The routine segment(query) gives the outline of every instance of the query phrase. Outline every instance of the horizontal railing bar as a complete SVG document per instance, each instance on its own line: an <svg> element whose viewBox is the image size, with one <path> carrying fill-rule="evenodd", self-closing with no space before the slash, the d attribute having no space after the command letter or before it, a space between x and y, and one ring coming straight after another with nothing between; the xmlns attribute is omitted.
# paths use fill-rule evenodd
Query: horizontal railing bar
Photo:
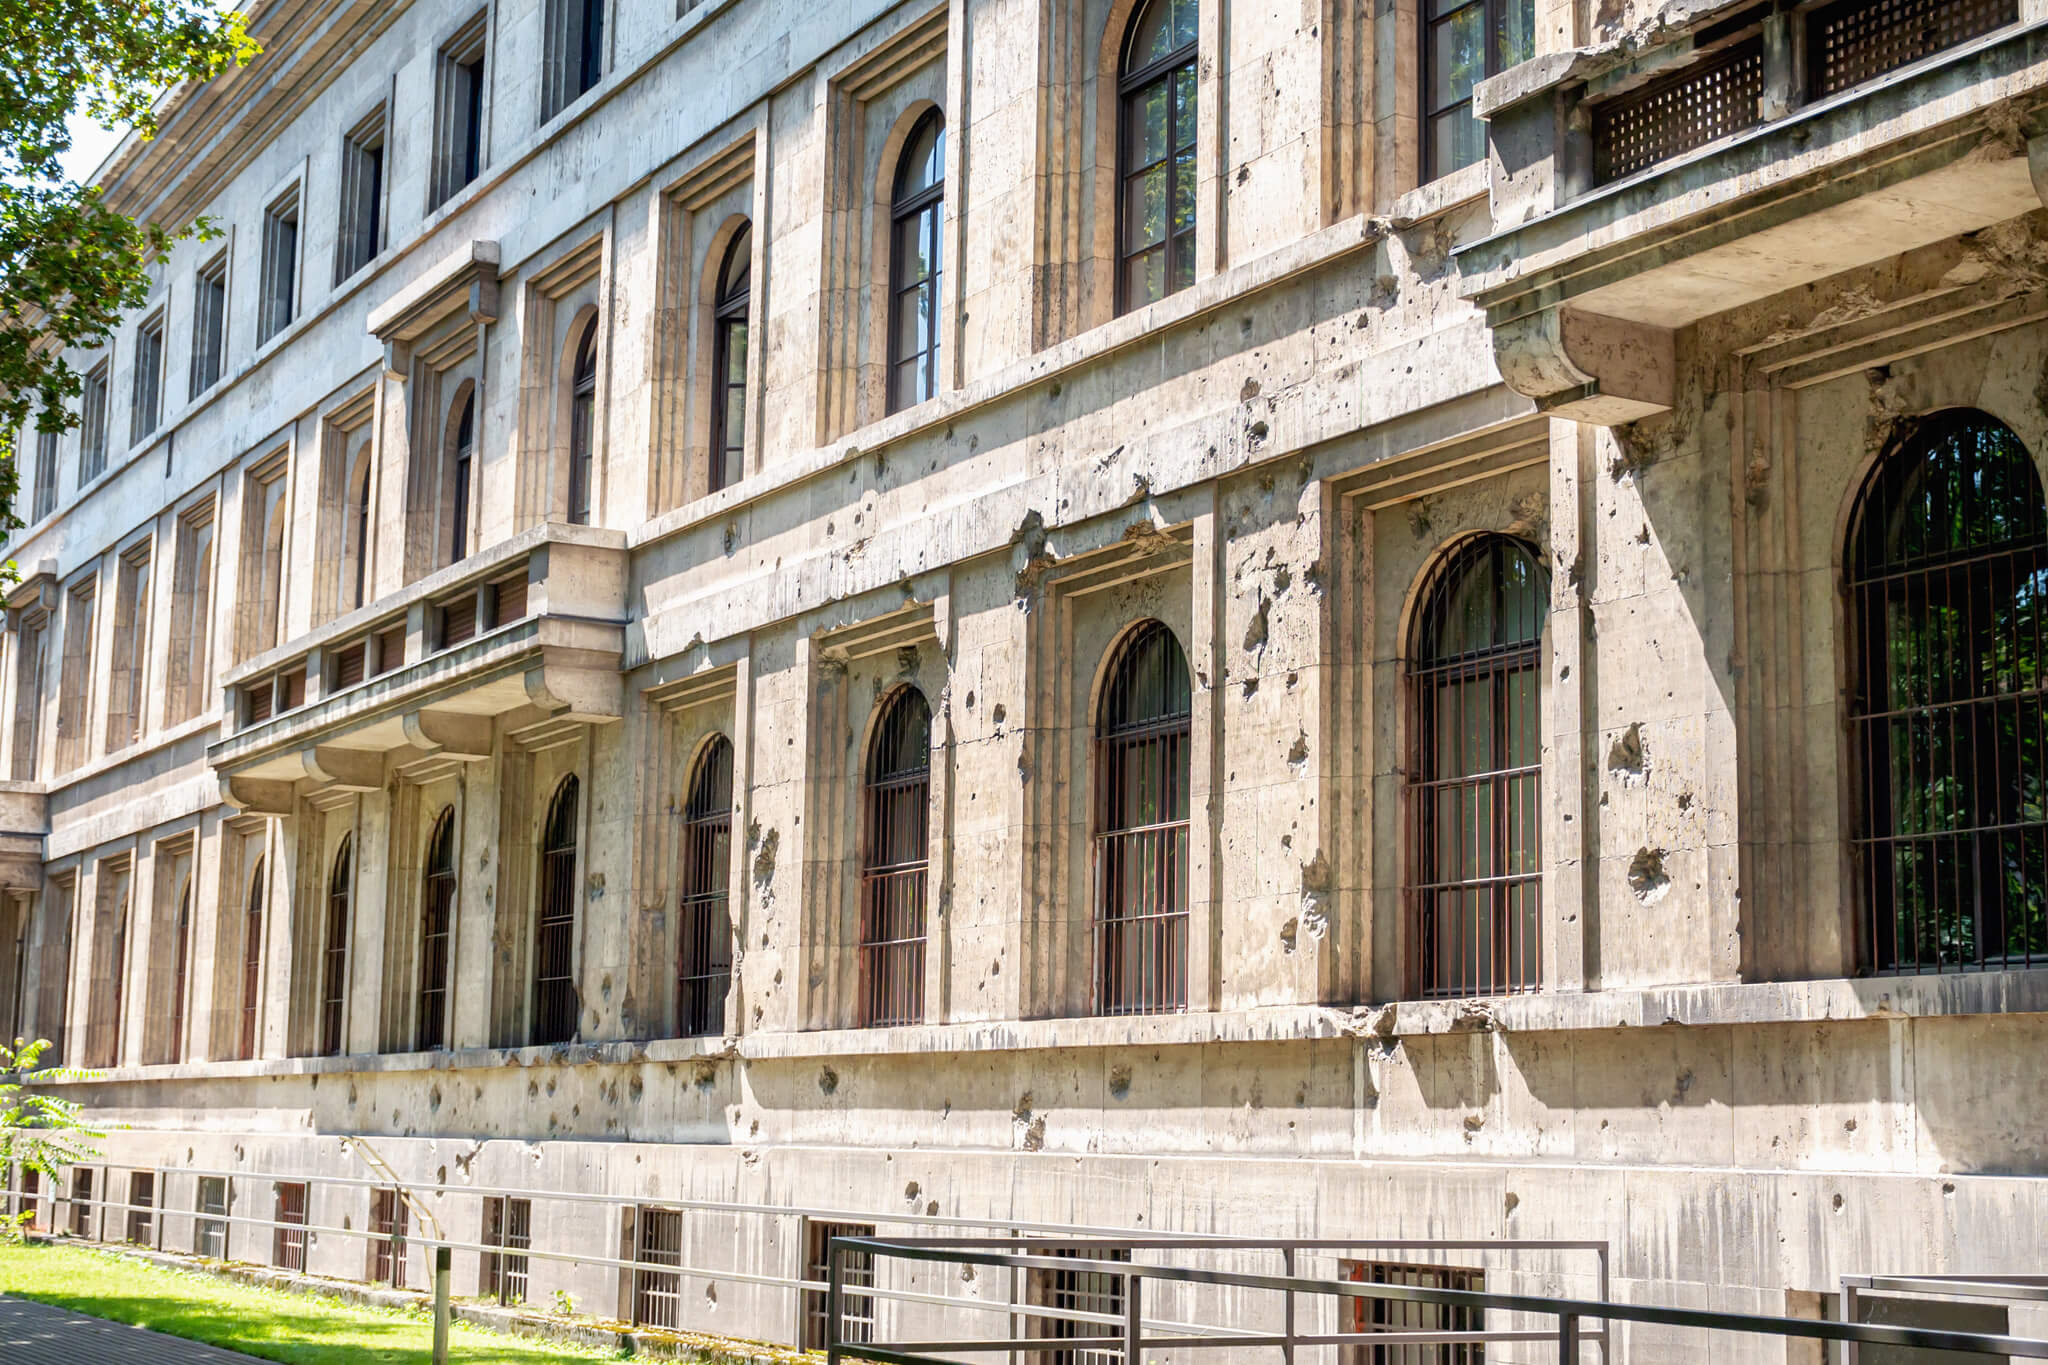
<svg viewBox="0 0 2048 1365"><path fill-rule="evenodd" d="M1893 1292L1954 1294L1960 1297L1993 1299L2024 1302L2048 1300L2048 1277L2016 1276L2009 1280L1980 1276L1876 1276L1843 1277L1842 1282L1847 1287Z"/></svg>
<svg viewBox="0 0 2048 1365"><path fill-rule="evenodd" d="M1230 1347L1306 1346L1389 1346L1557 1341L1557 1331L1502 1331L1397 1331L1310 1335L1248 1334L1227 1340ZM1122 1335L1102 1337L1029 1337L1008 1339L886 1343L887 1349L908 1353L927 1354L938 1351L969 1352L1023 1350L1032 1351L1102 1349L1121 1351L1127 1342ZM1167 1337L1145 1334L1139 1345L1164 1349L1199 1349L1218 1345L1214 1339L1203 1337ZM1585 1333L1582 1341L1603 1340L1599 1333ZM861 1349L872 1349L873 1343L865 1343Z"/></svg>

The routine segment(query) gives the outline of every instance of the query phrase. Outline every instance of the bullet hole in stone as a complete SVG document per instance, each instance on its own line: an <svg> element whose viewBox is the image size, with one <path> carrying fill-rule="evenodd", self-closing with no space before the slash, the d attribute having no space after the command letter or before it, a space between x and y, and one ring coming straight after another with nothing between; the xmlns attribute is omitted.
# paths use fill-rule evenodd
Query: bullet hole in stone
<svg viewBox="0 0 2048 1365"><path fill-rule="evenodd" d="M992 722L999 726L1005 723L1007 714L1005 704L997 703L993 708L991 714Z"/></svg>
<svg viewBox="0 0 2048 1365"><path fill-rule="evenodd" d="M1689 812L1695 804L1695 796L1689 791L1680 793L1676 800L1677 808L1682 812Z"/></svg>
<svg viewBox="0 0 2048 1365"><path fill-rule="evenodd" d="M1635 538L1636 542L1640 545L1647 546L1651 543L1651 535L1649 527L1644 522Z"/></svg>
<svg viewBox="0 0 2048 1365"><path fill-rule="evenodd" d="M976 698L975 691L969 690L965 697L964 705L966 709L972 710L975 704Z"/></svg>
<svg viewBox="0 0 2048 1365"><path fill-rule="evenodd" d="M1241 685L1241 694L1244 699L1248 700L1256 695L1259 689L1259 680L1256 676L1245 679Z"/></svg>
<svg viewBox="0 0 2048 1365"><path fill-rule="evenodd" d="M1269 603L1262 593L1244 635L1242 647L1247 653L1256 653L1263 649L1269 639Z"/></svg>
<svg viewBox="0 0 2048 1365"><path fill-rule="evenodd" d="M441 1106L443 1098L442 1089L437 1085L430 1087L428 1098L430 1111L437 1111Z"/></svg>
<svg viewBox="0 0 2048 1365"><path fill-rule="evenodd" d="M838 1087L839 1081L838 1072L828 1065L822 1068L818 1080L818 1087L822 1094L830 1096L835 1093Z"/></svg>
<svg viewBox="0 0 2048 1365"><path fill-rule="evenodd" d="M632 1102L637 1103L641 1100L644 1093L644 1079L638 1074L634 1074L628 1082L628 1096Z"/></svg>
<svg viewBox="0 0 2048 1365"><path fill-rule="evenodd" d="M1504 1217L1512 1216L1520 1204L1519 1196L1514 1191L1507 1191L1504 1196Z"/></svg>
<svg viewBox="0 0 2048 1365"><path fill-rule="evenodd" d="M735 553L739 543L739 529L736 522L727 524L723 534L723 547L725 555L730 556Z"/></svg>
<svg viewBox="0 0 2048 1365"><path fill-rule="evenodd" d="M1639 779L1647 773L1647 762L1640 724L1634 722L1611 744L1607 762L1609 771L1623 777L1625 781L1632 778Z"/></svg>
<svg viewBox="0 0 2048 1365"><path fill-rule="evenodd" d="M1048 399L1058 399L1062 393L1062 386L1060 382L1056 380L1049 385L1048 394Z"/></svg>
<svg viewBox="0 0 2048 1365"><path fill-rule="evenodd" d="M776 856L779 845L779 830L770 827L763 838L754 863L753 873L756 883L764 887L772 881L776 866Z"/></svg>
<svg viewBox="0 0 2048 1365"><path fill-rule="evenodd" d="M528 1096L529 1100L536 1099L539 1094L538 1082L533 1080L529 1080L528 1087Z"/></svg>
<svg viewBox="0 0 2048 1365"><path fill-rule="evenodd" d="M1110 1096L1119 1100L1126 1098L1130 1091L1132 1080L1131 1068L1127 1065L1119 1064L1111 1068L1108 1077L1108 1088Z"/></svg>
<svg viewBox="0 0 2048 1365"><path fill-rule="evenodd" d="M705 1287L704 1299L707 1309L715 1309L718 1304L717 1288L715 1283L710 1283Z"/></svg>
<svg viewBox="0 0 2048 1365"><path fill-rule="evenodd" d="M939 1211L939 1203L935 1200L927 1202L925 1209L926 1216L931 1217L936 1216Z"/></svg>
<svg viewBox="0 0 2048 1365"><path fill-rule="evenodd" d="M1262 444L1269 436L1269 425L1263 420L1254 420L1248 428L1248 435L1251 442L1254 446Z"/></svg>
<svg viewBox="0 0 2048 1365"><path fill-rule="evenodd" d="M1665 850L1645 847L1639 850L1631 860L1627 875L1629 886L1640 902L1646 905L1654 904L1668 894L1671 880L1664 866Z"/></svg>
<svg viewBox="0 0 2048 1365"><path fill-rule="evenodd" d="M920 1183L915 1180L911 1180L905 1185L904 1196L907 1202L915 1203L922 1193Z"/></svg>
<svg viewBox="0 0 2048 1365"><path fill-rule="evenodd" d="M1954 1194L1957 1186L1952 1182L1944 1182L1941 1188L1942 1192L1945 1196Z"/></svg>
<svg viewBox="0 0 2048 1365"><path fill-rule="evenodd" d="M1291 671L1286 675L1285 682L1286 687L1291 690L1298 686L1299 678L1298 672Z"/></svg>
<svg viewBox="0 0 2048 1365"><path fill-rule="evenodd" d="M1287 565L1283 564L1276 567L1274 571L1274 588L1276 596L1286 593L1290 589L1292 581L1292 574Z"/></svg>
<svg viewBox="0 0 2048 1365"><path fill-rule="evenodd" d="M1833 1210L1838 1213L1843 1210L1845 1202L1843 1196L1839 1193L1834 1195L1831 1202Z"/></svg>
<svg viewBox="0 0 2048 1365"><path fill-rule="evenodd" d="M1560 669L1559 680L1560 682L1568 680L1571 675L1571 666L1567 664Z"/></svg>
<svg viewBox="0 0 2048 1365"><path fill-rule="evenodd" d="M1288 751L1287 762L1294 771L1296 776L1300 776L1306 764L1309 754L1309 748L1305 731L1298 731L1297 737Z"/></svg>
<svg viewBox="0 0 2048 1365"><path fill-rule="evenodd" d="M1261 391L1261 386L1256 379L1247 377L1242 385L1239 397L1241 402L1249 402L1258 397Z"/></svg>
<svg viewBox="0 0 2048 1365"><path fill-rule="evenodd" d="M1292 955L1297 951L1299 924L1298 919L1290 917L1282 926L1279 932L1279 936L1285 955Z"/></svg>

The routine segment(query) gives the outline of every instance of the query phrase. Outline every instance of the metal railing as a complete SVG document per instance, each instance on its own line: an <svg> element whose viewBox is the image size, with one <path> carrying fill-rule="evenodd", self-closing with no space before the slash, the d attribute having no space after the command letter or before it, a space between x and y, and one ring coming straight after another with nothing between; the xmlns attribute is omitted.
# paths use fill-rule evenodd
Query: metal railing
<svg viewBox="0 0 2048 1365"><path fill-rule="evenodd" d="M953 1365L957 1357L993 1352L1103 1351L1118 1354L1123 1365L1144 1365L1146 1352L1226 1347L1235 1355L1256 1348L1276 1350L1287 1365L1306 1347L1377 1348L1488 1342L1554 1342L1560 1365L1576 1365L1588 1345L1598 1345L1603 1360L1614 1323L1843 1343L1852 1363L1857 1346L1873 1345L2048 1360L2048 1340L1910 1326L1768 1316L1608 1301L1603 1273L1600 1298L1586 1299L1309 1278L1290 1273L1270 1274L1117 1259L1140 1251L1213 1252L1357 1245L1344 1243L1170 1238L1108 1238L1089 1242L1087 1249L1104 1253L1094 1260L1077 1254L1075 1244L1024 1238L891 1238L834 1237L828 1250L827 1353L829 1365L840 1365L847 1356L884 1365ZM842 1314L849 1266L858 1263L873 1270L884 1258L1038 1273L1094 1273L1122 1281L1122 1312L1111 1314L1011 1305L1015 1317L1088 1321L1117 1329L1095 1337L960 1338L917 1341L881 1341L843 1331ZM1549 1319L1543 1330L1298 1331L1297 1308L1302 1295L1317 1301L1382 1301ZM1147 1283L1264 1291L1282 1298L1280 1332L1156 1322L1146 1316Z"/></svg>

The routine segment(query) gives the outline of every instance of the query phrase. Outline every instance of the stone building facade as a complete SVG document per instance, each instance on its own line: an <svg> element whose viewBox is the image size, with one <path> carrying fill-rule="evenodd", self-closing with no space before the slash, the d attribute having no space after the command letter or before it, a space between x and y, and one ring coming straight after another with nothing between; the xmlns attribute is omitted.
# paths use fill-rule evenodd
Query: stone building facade
<svg viewBox="0 0 2048 1365"><path fill-rule="evenodd" d="M2038 587L2048 573L2048 8L2039 0L1843 4L1530 0L682 0L273 0L252 6L255 63L167 99L161 137L120 148L99 179L125 210L220 230L159 260L151 303L92 356L80 429L27 442L0 680L0 1018L99 1074L74 1089L113 1130L85 1191L43 1191L53 1222L113 1237L79 1197L158 1207L165 1244L270 1260L273 1209L329 1229L390 1229L389 1178L471 1244L512 1213L466 1187L590 1195L533 1209L531 1237L592 1259L532 1262L527 1293L646 1315L615 1257L672 1201L806 1209L899 1231L944 1220L1283 1236L1607 1241L1618 1296L1776 1313L1817 1312L1847 1272L2037 1271L2048 1212L2048 829ZM697 1267L664 1312L699 1330L796 1341L811 1221L696 1209L680 1232ZM301 1267L420 1280L332 1231L297 1235ZM1484 1259L1490 1284L1585 1290L1585 1267Z"/></svg>

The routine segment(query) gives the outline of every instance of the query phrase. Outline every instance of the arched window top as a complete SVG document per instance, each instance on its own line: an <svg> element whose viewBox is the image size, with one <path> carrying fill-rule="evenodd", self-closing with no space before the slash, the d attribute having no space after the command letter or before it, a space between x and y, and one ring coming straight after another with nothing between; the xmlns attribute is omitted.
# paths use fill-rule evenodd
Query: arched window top
<svg viewBox="0 0 2048 1365"><path fill-rule="evenodd" d="M330 880L330 892L339 894L345 891L351 878L352 860L352 834L345 834L341 840L331 867Z"/></svg>
<svg viewBox="0 0 2048 1365"><path fill-rule="evenodd" d="M569 851L575 847L579 788L578 778L572 774L563 778L551 801L543 836L543 852L550 853Z"/></svg>
<svg viewBox="0 0 2048 1365"><path fill-rule="evenodd" d="M1134 630L1121 645L1101 704L1097 733L1108 738L1190 716L1191 690L1186 658L1171 631L1162 623L1152 619Z"/></svg>
<svg viewBox="0 0 2048 1365"><path fill-rule="evenodd" d="M930 708L921 691L911 685L900 688L888 699L871 741L867 764L867 782L874 784L927 772L930 766Z"/></svg>
<svg viewBox="0 0 2048 1365"><path fill-rule="evenodd" d="M2016 434L1996 419L1974 410L1953 410L1930 417L1894 445L1874 469L1860 496L1849 543L1848 570L1852 582L1867 582L1897 572L1930 568L2048 541L2048 511L2035 462Z"/></svg>
<svg viewBox="0 0 2048 1365"><path fill-rule="evenodd" d="M1418 623L1417 662L1423 667L1479 658L1498 652L1522 648L1540 639L1548 608L1548 576L1530 546L1510 536L1488 535L1465 543L1442 563L1426 596Z"/></svg>
<svg viewBox="0 0 2048 1365"><path fill-rule="evenodd" d="M729 814L732 804L733 765L731 743L724 735L717 735L704 745L696 759L686 801L685 819L692 823Z"/></svg>
<svg viewBox="0 0 2048 1365"><path fill-rule="evenodd" d="M898 162L892 197L894 212L901 214L919 208L925 196L942 192L944 175L945 131L943 114L935 107L926 111L917 121L906 140Z"/></svg>
<svg viewBox="0 0 2048 1365"><path fill-rule="evenodd" d="M444 808L438 816L430 834L426 863L426 873L430 876L453 876L453 833L454 829L453 810L451 806Z"/></svg>
<svg viewBox="0 0 2048 1365"><path fill-rule="evenodd" d="M596 318L593 314L583 325L572 368L572 383L576 392L580 394L594 390L596 373L596 361L595 346L597 333Z"/></svg>
<svg viewBox="0 0 2048 1365"><path fill-rule="evenodd" d="M474 447L474 389L464 389L454 429L453 445L458 453L467 454Z"/></svg>
<svg viewBox="0 0 2048 1365"><path fill-rule="evenodd" d="M734 312L744 313L750 290L751 264L751 223L742 223L733 234L723 256L717 284L715 311L723 317Z"/></svg>
<svg viewBox="0 0 2048 1365"><path fill-rule="evenodd" d="M1121 74L1126 77L1145 72L1150 67L1182 58L1197 43L1198 0L1147 0L1132 17L1124 49Z"/></svg>
<svg viewBox="0 0 2048 1365"><path fill-rule="evenodd" d="M264 895L266 884L266 859L260 855L255 862L247 893L245 904L247 911L252 915L260 913L263 909Z"/></svg>

